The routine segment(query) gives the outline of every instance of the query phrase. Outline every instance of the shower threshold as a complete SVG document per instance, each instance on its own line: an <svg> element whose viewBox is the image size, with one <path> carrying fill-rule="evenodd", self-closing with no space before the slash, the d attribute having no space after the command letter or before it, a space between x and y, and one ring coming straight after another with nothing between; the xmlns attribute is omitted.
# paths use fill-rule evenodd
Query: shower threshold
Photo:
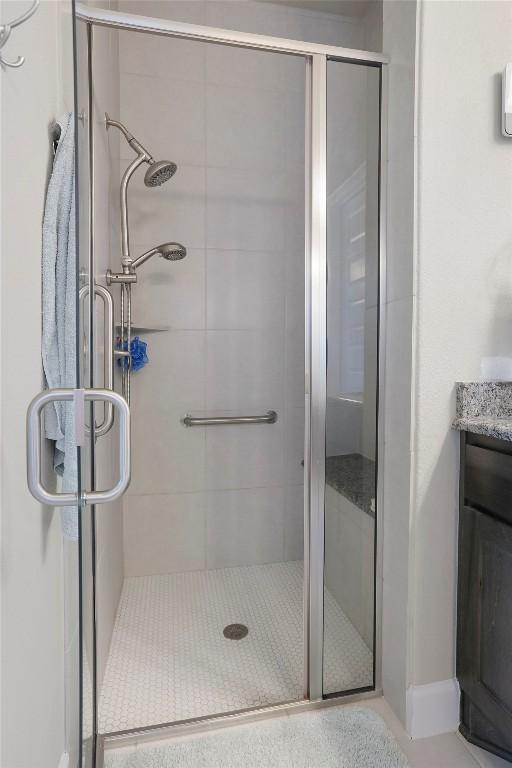
<svg viewBox="0 0 512 768"><path fill-rule="evenodd" d="M109 734L182 721L203 719L223 713L257 710L284 702L302 701L304 693L303 566L302 560L261 565L127 578L124 583L99 702L98 720L100 733ZM372 678L372 653L331 595L326 591L326 668L324 674L326 690L351 690L367 687ZM236 642L224 636L223 631L230 624L241 624L248 628L247 635Z"/></svg>

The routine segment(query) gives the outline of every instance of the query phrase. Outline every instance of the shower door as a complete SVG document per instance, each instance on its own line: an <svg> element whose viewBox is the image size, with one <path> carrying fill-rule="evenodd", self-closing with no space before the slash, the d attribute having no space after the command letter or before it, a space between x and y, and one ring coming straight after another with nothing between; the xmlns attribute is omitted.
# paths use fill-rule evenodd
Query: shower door
<svg viewBox="0 0 512 768"><path fill-rule="evenodd" d="M131 374L132 483L121 504L102 509L90 538L94 576L96 732L105 736L378 688L374 662L378 652L376 567L378 504L377 404L381 302L381 62L360 54L247 35L216 30L173 27L173 22L81 9L87 34L88 123L90 127L92 238L88 274L111 292L119 321L120 287L106 284L106 271L120 272L119 183L134 154L123 138L105 130L104 115L120 121L156 158L176 162L177 173L159 188L147 188L142 170L133 175L128 198L132 258L170 241L184 244L187 254L177 262L154 256L139 267L132 288L132 333L147 345L147 362ZM95 444L95 475L104 472L110 447L103 436ZM92 348L102 347L103 329L92 311Z"/></svg>
<svg viewBox="0 0 512 768"><path fill-rule="evenodd" d="M177 163L177 173L160 188L147 188L143 170L133 176L128 195L131 254L135 257L166 241L180 242L187 248L186 258L173 262L154 256L137 270L137 282L132 285L132 334L147 344L148 364L131 374L132 481L121 505L97 511L91 538L95 562L95 677L98 733L114 733L302 700L306 697L304 605L305 312L306 60L300 57L77 24L88 36L86 61L90 95L83 103L91 133L92 241L87 273L113 296L116 324L120 314L120 287L106 284L107 268L119 273L119 179L135 154L121 136L105 131L104 114L121 121L155 156ZM95 469L97 481L108 455L104 436L95 441ZM103 332L96 316L92 348L102 347ZM112 50L118 50L119 74L112 64ZM120 387L120 368L116 365L116 387Z"/></svg>

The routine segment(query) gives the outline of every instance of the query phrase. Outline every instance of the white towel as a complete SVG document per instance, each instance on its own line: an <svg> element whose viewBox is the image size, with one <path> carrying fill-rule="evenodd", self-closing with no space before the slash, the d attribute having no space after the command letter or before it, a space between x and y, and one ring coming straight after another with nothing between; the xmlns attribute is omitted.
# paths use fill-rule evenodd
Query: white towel
<svg viewBox="0 0 512 768"><path fill-rule="evenodd" d="M77 262L75 228L74 116L69 112L56 122L61 131L47 192L43 225L42 252L42 296L43 308L42 331L42 358L47 387L52 388L66 387L75 388L77 384L77 363L76 346ZM62 476L62 488L63 492L77 490L78 474L77 451L74 438L74 423L72 403L57 402L45 407L45 436L55 442L54 465L56 472ZM62 528L64 536L71 539L78 539L78 507L62 507L61 512Z"/></svg>

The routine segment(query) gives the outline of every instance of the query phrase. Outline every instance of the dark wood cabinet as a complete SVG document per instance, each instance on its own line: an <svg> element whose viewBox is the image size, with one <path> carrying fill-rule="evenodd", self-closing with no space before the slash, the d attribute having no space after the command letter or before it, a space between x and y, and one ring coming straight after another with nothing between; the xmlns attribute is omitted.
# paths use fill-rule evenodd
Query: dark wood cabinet
<svg viewBox="0 0 512 768"><path fill-rule="evenodd" d="M457 666L457 675L461 689L461 732L470 741L512 762L512 459L512 444L463 433L461 445L461 499L459 525Z"/></svg>

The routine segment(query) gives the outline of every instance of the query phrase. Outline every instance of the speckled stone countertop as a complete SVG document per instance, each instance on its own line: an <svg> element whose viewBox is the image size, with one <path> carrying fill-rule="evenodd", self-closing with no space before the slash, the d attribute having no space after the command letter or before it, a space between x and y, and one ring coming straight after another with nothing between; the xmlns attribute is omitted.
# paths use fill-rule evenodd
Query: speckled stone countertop
<svg viewBox="0 0 512 768"><path fill-rule="evenodd" d="M375 462L357 453L331 456L326 457L326 480L327 484L369 515L375 518Z"/></svg>
<svg viewBox="0 0 512 768"><path fill-rule="evenodd" d="M457 383L456 398L456 417L453 423L453 427L461 431L466 431L506 440L512 441L512 381L496 381L492 382L481 382Z"/></svg>

